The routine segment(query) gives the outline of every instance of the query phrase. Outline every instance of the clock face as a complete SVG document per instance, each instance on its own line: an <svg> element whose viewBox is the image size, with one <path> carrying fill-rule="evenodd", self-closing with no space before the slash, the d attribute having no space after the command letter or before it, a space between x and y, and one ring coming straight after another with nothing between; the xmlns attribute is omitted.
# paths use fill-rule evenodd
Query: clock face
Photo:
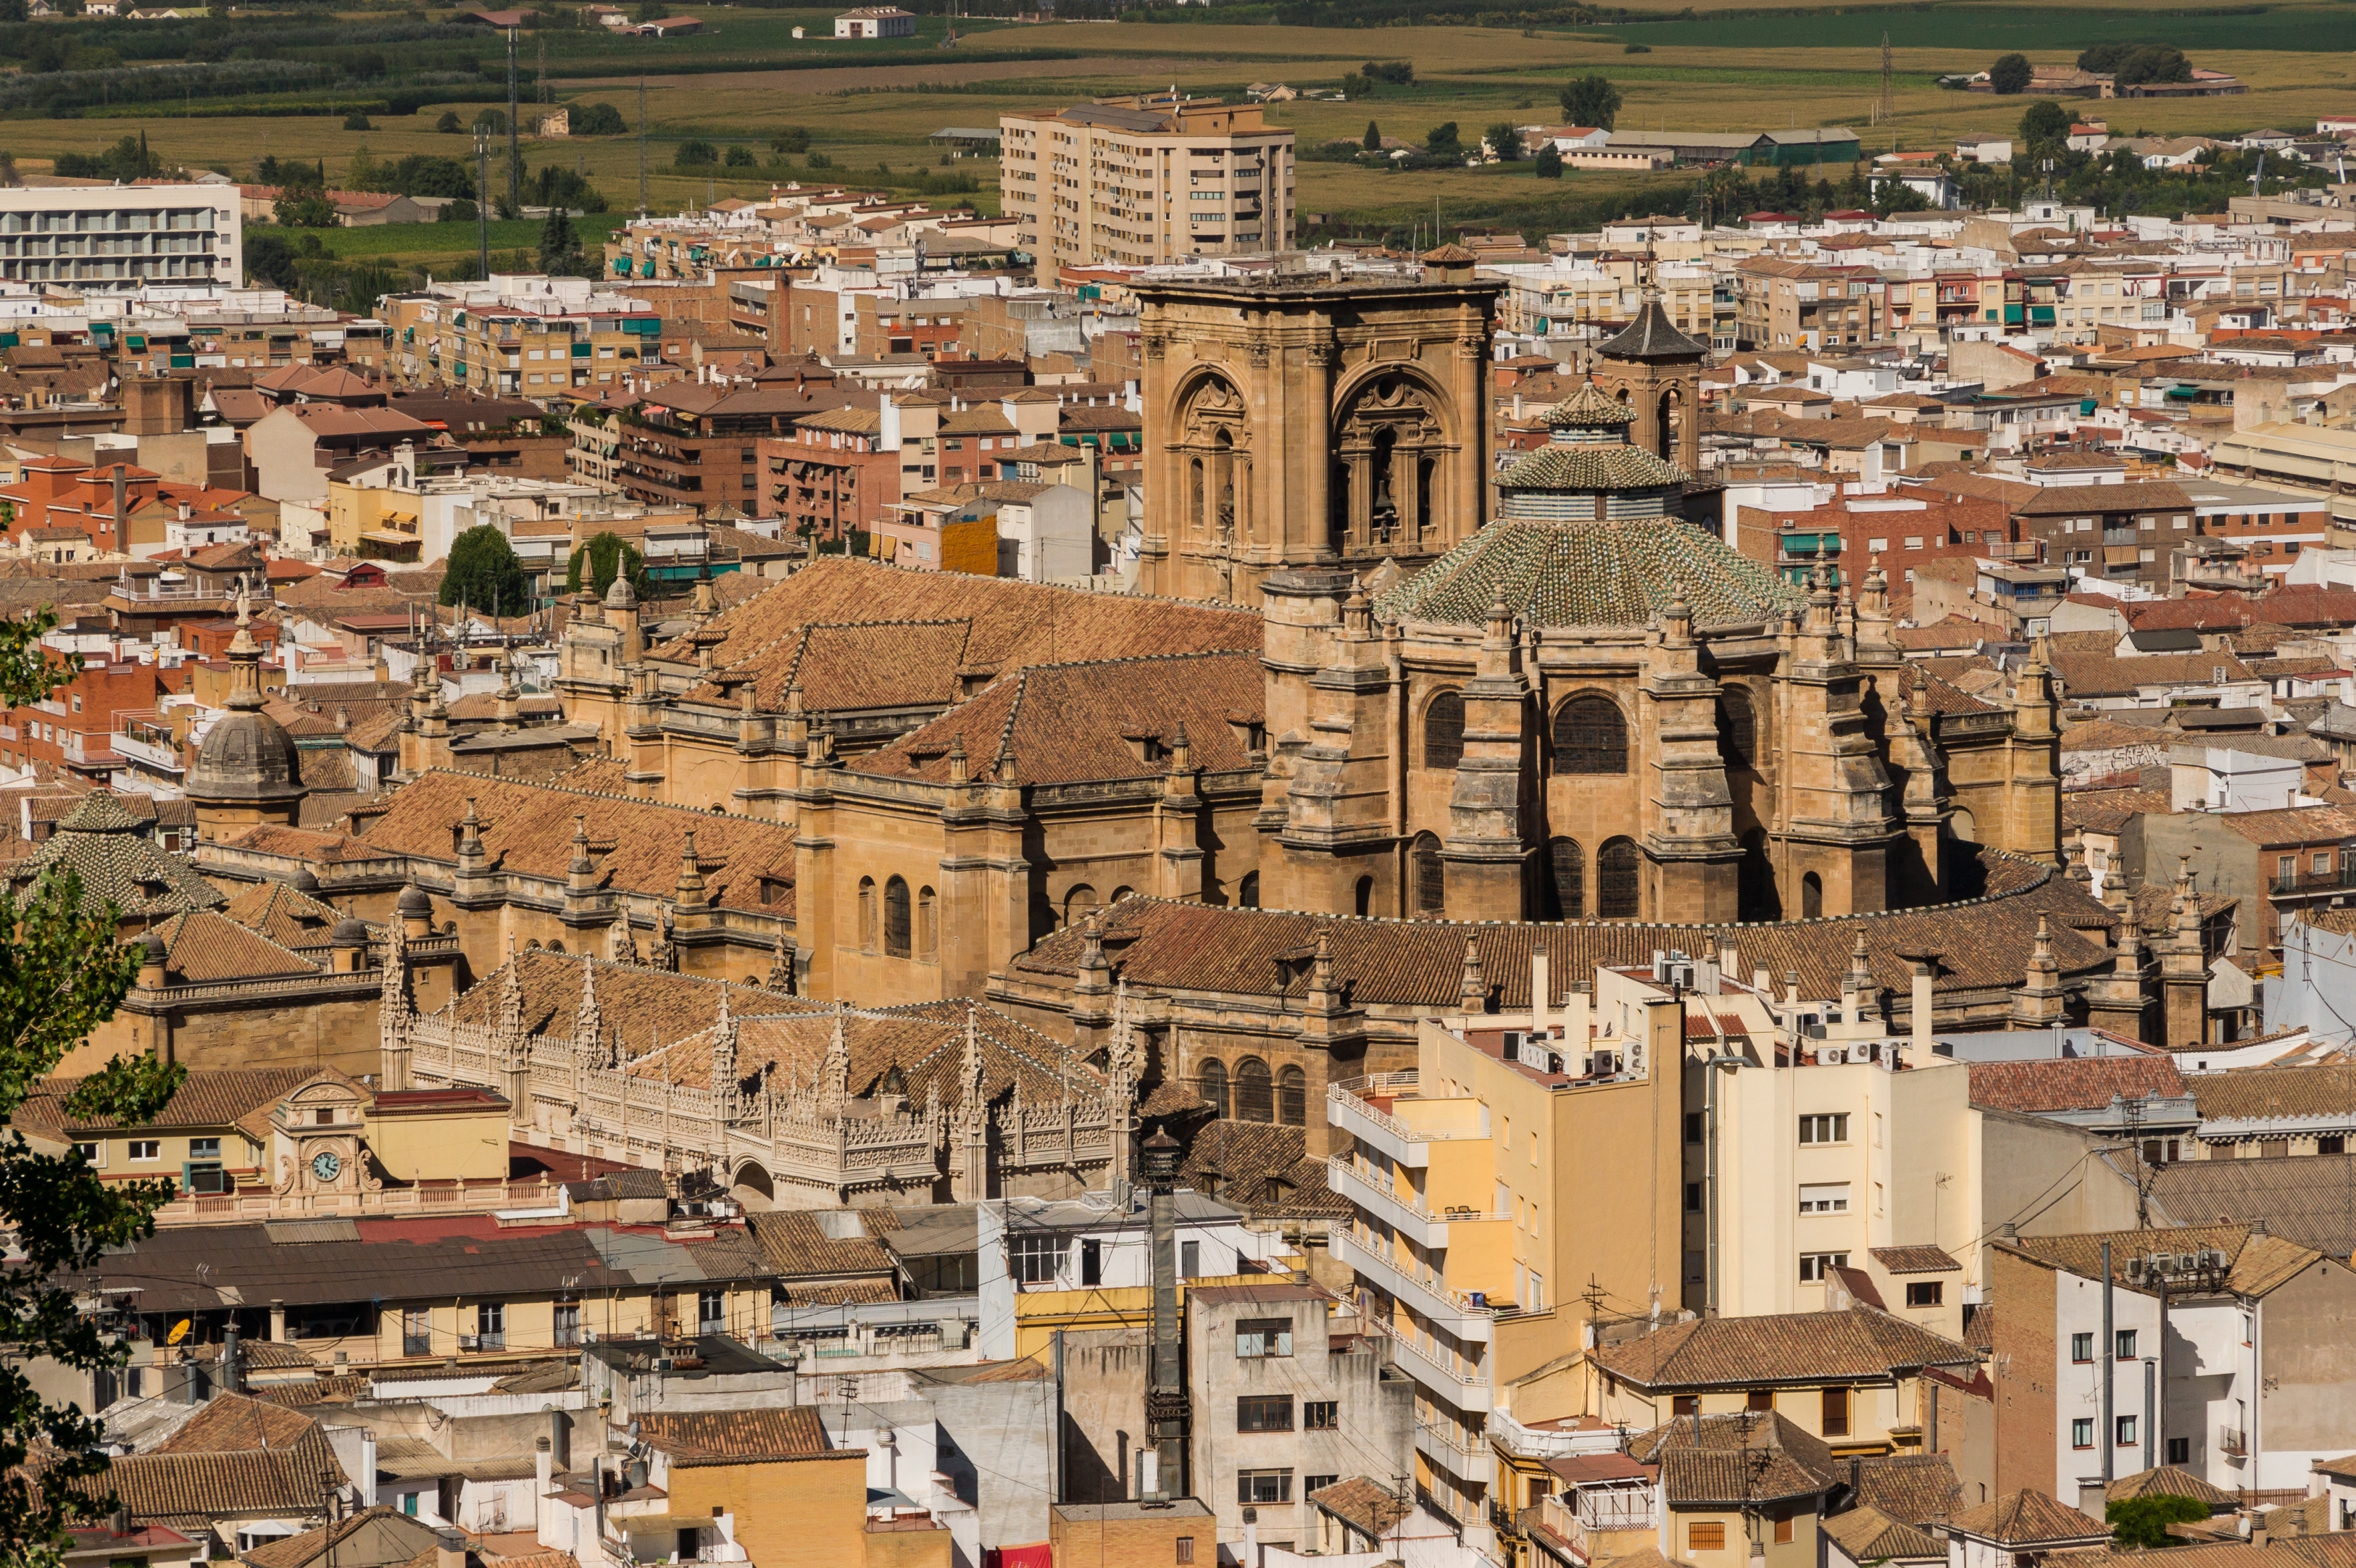
<svg viewBox="0 0 2356 1568"><path fill-rule="evenodd" d="M322 1150L314 1156L311 1161L311 1168L316 1177L323 1182L331 1182L336 1179L341 1169L342 1160L338 1154L331 1150Z"/></svg>

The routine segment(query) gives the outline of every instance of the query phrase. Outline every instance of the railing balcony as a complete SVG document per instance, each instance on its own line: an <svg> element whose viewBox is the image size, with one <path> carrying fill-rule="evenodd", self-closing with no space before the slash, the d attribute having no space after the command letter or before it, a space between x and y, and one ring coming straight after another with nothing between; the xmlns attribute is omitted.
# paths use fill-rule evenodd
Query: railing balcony
<svg viewBox="0 0 2356 1568"><path fill-rule="evenodd" d="M1386 1249L1358 1230L1334 1227L1330 1233L1334 1256L1460 1339L1487 1342L1494 1334L1494 1314L1486 1306L1449 1286L1430 1269L1394 1258Z"/></svg>
<svg viewBox="0 0 2356 1568"><path fill-rule="evenodd" d="M1485 1441L1466 1442L1460 1428L1452 1424L1419 1422L1415 1428L1415 1446L1424 1456L1464 1482L1486 1486L1494 1480L1494 1456Z"/></svg>
<svg viewBox="0 0 2356 1568"><path fill-rule="evenodd" d="M1387 1180L1340 1156L1328 1159L1328 1188L1373 1215L1428 1250L1444 1249L1449 1243L1448 1222L1429 1211L1419 1200L1398 1197Z"/></svg>
<svg viewBox="0 0 2356 1568"><path fill-rule="evenodd" d="M2338 870L2319 872L2307 870L2286 876L2278 874L2271 880L2270 892L2276 896L2322 892L2341 892L2356 887L2356 864L2343 862Z"/></svg>
<svg viewBox="0 0 2356 1568"><path fill-rule="evenodd" d="M2249 1452L2246 1434L2243 1430L2230 1426L2221 1426L2218 1437L2219 1445L2222 1452L2233 1457L2246 1457Z"/></svg>
<svg viewBox="0 0 2356 1568"><path fill-rule="evenodd" d="M1394 1364L1447 1407L1470 1414L1488 1413L1494 1403L1486 1368L1471 1363L1427 1336L1404 1333L1393 1325L1377 1325L1377 1331L1382 1333L1391 1350Z"/></svg>

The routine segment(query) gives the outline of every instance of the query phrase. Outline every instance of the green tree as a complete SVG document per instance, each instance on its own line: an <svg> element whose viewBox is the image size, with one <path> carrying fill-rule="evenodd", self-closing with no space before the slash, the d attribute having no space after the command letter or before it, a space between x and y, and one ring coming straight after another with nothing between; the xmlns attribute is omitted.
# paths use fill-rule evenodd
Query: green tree
<svg viewBox="0 0 2356 1568"><path fill-rule="evenodd" d="M1501 162L1518 162L1523 153L1521 135L1516 126L1510 122L1493 123L1484 133L1483 141L1489 152Z"/></svg>
<svg viewBox="0 0 2356 1568"><path fill-rule="evenodd" d="M1534 175L1540 179L1558 180L1562 176L1563 162L1559 150L1549 141L1543 144L1534 158Z"/></svg>
<svg viewBox="0 0 2356 1568"><path fill-rule="evenodd" d="M603 136L626 134L628 127L618 109L608 101L586 105L573 105L569 118L570 133L576 136Z"/></svg>
<svg viewBox="0 0 2356 1568"><path fill-rule="evenodd" d="M1443 123L1430 129L1426 136L1426 151L1435 158L1461 159L1464 153L1461 143L1458 122Z"/></svg>
<svg viewBox="0 0 2356 1568"><path fill-rule="evenodd" d="M675 167L707 167L716 165L719 161L719 152L712 143L700 138L690 138L680 144L674 156Z"/></svg>
<svg viewBox="0 0 2356 1568"><path fill-rule="evenodd" d="M346 169L342 188L358 191L378 192L386 189L386 179L391 171L376 160L363 142L356 150Z"/></svg>
<svg viewBox="0 0 2356 1568"><path fill-rule="evenodd" d="M281 235L248 232L244 248L244 262L247 278L252 285L290 290L295 286L297 276L293 248L285 238Z"/></svg>
<svg viewBox="0 0 2356 1568"><path fill-rule="evenodd" d="M570 556L567 573L567 592L580 592L585 575L601 598L607 593L616 574L625 575L642 600L651 592L652 586L639 552L618 536L609 531L595 535Z"/></svg>
<svg viewBox="0 0 2356 1568"><path fill-rule="evenodd" d="M2151 45L2136 48L2119 61L2114 71L2115 86L2126 87L2153 82L2183 82L2191 80L2191 66L2180 50L2170 46Z"/></svg>
<svg viewBox="0 0 2356 1568"><path fill-rule="evenodd" d="M2026 55L2015 52L1999 56L1989 69L1989 79L1992 91L1998 95L2016 95L2025 91L2032 79L2033 69Z"/></svg>
<svg viewBox="0 0 2356 1568"><path fill-rule="evenodd" d="M769 144L773 153L779 155L794 155L806 153L812 143L807 128L794 126L779 131L771 136Z"/></svg>
<svg viewBox="0 0 2356 1568"><path fill-rule="evenodd" d="M2072 122L2071 114L2055 101L2040 101L2030 105L2023 113L2019 129L2019 136L2025 149L2033 152L2046 152L2065 147Z"/></svg>
<svg viewBox="0 0 2356 1568"><path fill-rule="evenodd" d="M723 160L724 166L732 168L758 166L756 156L750 148L742 144L731 144L726 150Z"/></svg>
<svg viewBox="0 0 2356 1568"><path fill-rule="evenodd" d="M16 1254L0 1276L0 1338L18 1363L45 1358L85 1371L122 1365L125 1353L58 1279L93 1270L103 1253L153 1234L153 1211L174 1192L168 1179L104 1184L76 1152L39 1155L13 1130L0 1143L0 1207L16 1227ZM109 1019L136 977L141 951L117 941L118 911L86 905L77 879L53 870L20 896L0 892L0 1121L12 1120L34 1088L55 1070L66 1051ZM100 1424L72 1403L44 1402L19 1371L0 1378L0 1556L16 1564L53 1564L63 1531L110 1511ZM146 1056L124 1056L83 1080L67 1102L77 1119L139 1125L153 1122L186 1073ZM57 621L47 609L31 617L0 624L0 705L18 706L44 699L80 668L80 659L52 660L38 640Z"/></svg>
<svg viewBox="0 0 2356 1568"><path fill-rule="evenodd" d="M445 110L436 122L435 129L439 133L462 133L465 128L460 117L455 110Z"/></svg>
<svg viewBox="0 0 2356 1568"><path fill-rule="evenodd" d="M540 272L553 276L580 276L584 263L584 255L567 208L561 205L549 207L540 240L538 256Z"/></svg>
<svg viewBox="0 0 2356 1568"><path fill-rule="evenodd" d="M2203 1521L2211 1516L2208 1505L2196 1499L2167 1495L2149 1495L2132 1499L2110 1500L2106 1506L2106 1520L2111 1524L2115 1541L2125 1546L2151 1549L2178 1544L2178 1539L2168 1532L2169 1523Z"/></svg>
<svg viewBox="0 0 2356 1568"><path fill-rule="evenodd" d="M1381 134L1376 122L1370 118L1362 141L1363 151L1377 153L1381 151Z"/></svg>
<svg viewBox="0 0 2356 1568"><path fill-rule="evenodd" d="M345 117L342 128L347 131L367 132L374 129L371 122L366 112L355 111Z"/></svg>
<svg viewBox="0 0 2356 1568"><path fill-rule="evenodd" d="M480 216L477 205L472 198L461 197L448 200L439 210L436 221L451 223L477 223Z"/></svg>
<svg viewBox="0 0 2356 1568"><path fill-rule="evenodd" d="M1623 102L1622 95L1615 84L1601 75L1590 75L1571 80L1561 91L1560 103L1568 122L1572 125L1609 130L1614 127L1617 113Z"/></svg>
<svg viewBox="0 0 2356 1568"><path fill-rule="evenodd" d="M506 536L496 527L485 524L465 530L451 543L438 600L444 606L463 603L497 614L516 614L529 606L529 586L523 571Z"/></svg>
<svg viewBox="0 0 2356 1568"><path fill-rule="evenodd" d="M282 191L273 206L273 219L279 226L289 228L319 229L337 227L337 214L335 205L317 190L304 191L290 188Z"/></svg>

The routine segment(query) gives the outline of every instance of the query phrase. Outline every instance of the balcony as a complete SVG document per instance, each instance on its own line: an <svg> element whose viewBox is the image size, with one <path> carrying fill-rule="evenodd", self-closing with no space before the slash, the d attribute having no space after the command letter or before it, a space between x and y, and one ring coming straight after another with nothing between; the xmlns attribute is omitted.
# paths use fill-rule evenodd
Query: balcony
<svg viewBox="0 0 2356 1568"><path fill-rule="evenodd" d="M2218 1442L2221 1451L2231 1457L2246 1458L2249 1451L2246 1435L2243 1430L2230 1426L2221 1426L2218 1435Z"/></svg>
<svg viewBox="0 0 2356 1568"><path fill-rule="evenodd" d="M1495 1459L1485 1440L1466 1444L1461 1428L1451 1423L1417 1423L1415 1429L1415 1446L1427 1459L1467 1484L1485 1486L1494 1482Z"/></svg>
<svg viewBox="0 0 2356 1568"><path fill-rule="evenodd" d="M1449 1231L1447 1221L1431 1214L1418 1200L1399 1198L1384 1179L1342 1157L1333 1157L1328 1160L1328 1188L1428 1250L1444 1249L1448 1245Z"/></svg>
<svg viewBox="0 0 2356 1568"><path fill-rule="evenodd" d="M1410 1336L1391 1326L1375 1325L1390 1349L1394 1364L1448 1407L1469 1414L1486 1413L1494 1405L1494 1396L1485 1368L1473 1365L1426 1336Z"/></svg>
<svg viewBox="0 0 2356 1568"><path fill-rule="evenodd" d="M2338 871L2315 872L2311 870L2297 872L2286 876L2278 874L2269 880L2269 894L2276 897L2324 893L2340 893L2356 888L2356 865L2342 855Z"/></svg>
<svg viewBox="0 0 2356 1568"><path fill-rule="evenodd" d="M1335 1257L1426 1318L1439 1325L1462 1340L1488 1341L1494 1333L1494 1314L1487 1307L1450 1287L1430 1269L1396 1259L1368 1237L1356 1230L1335 1227L1331 1231L1331 1245Z"/></svg>

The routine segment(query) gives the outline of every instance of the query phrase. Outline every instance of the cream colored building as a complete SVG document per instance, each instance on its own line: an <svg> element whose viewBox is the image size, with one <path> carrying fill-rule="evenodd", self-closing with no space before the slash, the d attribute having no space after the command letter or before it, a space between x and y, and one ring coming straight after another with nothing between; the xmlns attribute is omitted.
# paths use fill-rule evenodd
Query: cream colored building
<svg viewBox="0 0 2356 1568"><path fill-rule="evenodd" d="M1260 107L1157 94L1096 101L1058 111L1031 111L1001 115L1001 206L1016 224L1016 244L1034 256L1038 278L1051 282L1060 267L1102 264L1151 265L1203 257L1288 250L1293 243L1294 132L1266 125Z"/></svg>

